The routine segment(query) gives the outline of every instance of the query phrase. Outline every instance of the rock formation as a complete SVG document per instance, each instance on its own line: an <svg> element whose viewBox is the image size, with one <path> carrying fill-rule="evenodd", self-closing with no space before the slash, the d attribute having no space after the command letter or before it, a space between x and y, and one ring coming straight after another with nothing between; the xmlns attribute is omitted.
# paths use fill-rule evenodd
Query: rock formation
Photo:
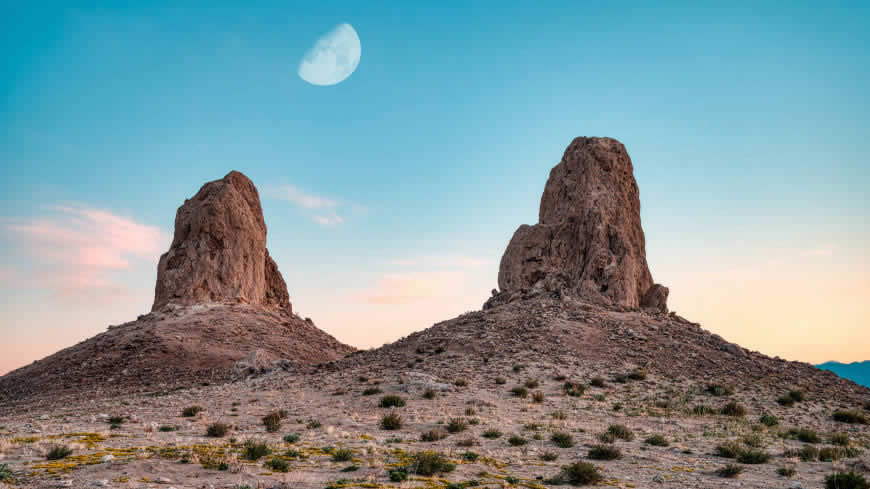
<svg viewBox="0 0 870 489"><path fill-rule="evenodd" d="M257 190L251 180L241 173L232 171L222 179L206 183L192 199L188 199L177 211L173 241L169 250L160 257L153 310L158 311L168 304L190 305L200 303L231 301L279 307L291 313L291 305L285 282L266 248L266 227Z"/></svg>
<svg viewBox="0 0 870 489"><path fill-rule="evenodd" d="M498 281L502 293L536 289L564 292L596 302L666 312L668 289L653 282L645 256L645 240L640 219L640 200L631 160L624 146L614 139L580 137L571 142L559 164L552 169L541 200L538 224L519 226L501 259Z"/></svg>

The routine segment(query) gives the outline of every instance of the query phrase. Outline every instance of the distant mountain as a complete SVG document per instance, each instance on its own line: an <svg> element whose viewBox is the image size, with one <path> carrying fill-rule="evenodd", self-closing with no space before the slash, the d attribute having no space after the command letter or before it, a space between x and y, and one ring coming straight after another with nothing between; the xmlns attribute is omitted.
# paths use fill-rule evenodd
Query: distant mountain
<svg viewBox="0 0 870 489"><path fill-rule="evenodd" d="M818 368L831 371L842 377L853 381L863 386L870 387L870 360L865 361L845 364L838 362L827 362L817 365Z"/></svg>

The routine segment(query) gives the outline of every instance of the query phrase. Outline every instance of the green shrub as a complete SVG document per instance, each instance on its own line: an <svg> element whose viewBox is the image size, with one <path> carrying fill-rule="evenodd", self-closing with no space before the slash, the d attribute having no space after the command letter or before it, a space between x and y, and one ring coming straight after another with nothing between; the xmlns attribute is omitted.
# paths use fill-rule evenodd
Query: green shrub
<svg viewBox="0 0 870 489"><path fill-rule="evenodd" d="M400 407L404 407L406 404L405 400L401 397L397 395L386 395L381 398L379 403L379 407L384 408Z"/></svg>
<svg viewBox="0 0 870 489"><path fill-rule="evenodd" d="M714 452L715 455L726 458L736 458L743 452L743 447L736 440L731 440L720 444L715 447Z"/></svg>
<svg viewBox="0 0 870 489"><path fill-rule="evenodd" d="M845 433L840 432L838 433L832 433L830 436L830 442L835 445L844 446L848 446L850 442L849 436Z"/></svg>
<svg viewBox="0 0 870 489"><path fill-rule="evenodd" d="M469 384L468 383L467 379L463 378L458 378L454 381L454 385L458 387L465 387Z"/></svg>
<svg viewBox="0 0 870 489"><path fill-rule="evenodd" d="M665 447L669 445L669 442L661 435L658 434L647 437L644 441L648 445Z"/></svg>
<svg viewBox="0 0 870 489"><path fill-rule="evenodd" d="M207 428L206 435L209 437L221 437L225 436L228 432L231 427L227 424L222 423L218 422L210 424Z"/></svg>
<svg viewBox="0 0 870 489"><path fill-rule="evenodd" d="M713 409L710 407L706 405L697 405L693 407L693 414L701 416L706 415L708 415L713 413Z"/></svg>
<svg viewBox="0 0 870 489"><path fill-rule="evenodd" d="M610 445L598 445L591 448L587 455L587 458L595 460L612 460L620 458L622 456L621 452L617 447Z"/></svg>
<svg viewBox="0 0 870 489"><path fill-rule="evenodd" d="M805 443L820 443L821 439L818 434L814 431L809 429L803 428L791 428L787 433L788 437L795 439Z"/></svg>
<svg viewBox="0 0 870 489"><path fill-rule="evenodd" d="M472 462L476 461L479 457L477 453L469 451L465 452L461 455L461 456L463 460Z"/></svg>
<svg viewBox="0 0 870 489"><path fill-rule="evenodd" d="M543 392L541 391L537 391L533 393L532 398L533 402L538 403L543 403L545 400L545 396Z"/></svg>
<svg viewBox="0 0 870 489"><path fill-rule="evenodd" d="M306 424L306 428L309 429L315 429L319 428L323 425L322 424L319 420L313 419Z"/></svg>
<svg viewBox="0 0 870 489"><path fill-rule="evenodd" d="M726 404L720 408L719 412L723 415L738 417L742 417L746 414L746 410L741 404L732 401Z"/></svg>
<svg viewBox="0 0 870 489"><path fill-rule="evenodd" d="M351 472L359 470L360 467L357 465L350 465L341 469L341 472Z"/></svg>
<svg viewBox="0 0 870 489"><path fill-rule="evenodd" d="M362 391L362 395L365 396L369 396L379 394L383 391L378 387L369 387Z"/></svg>
<svg viewBox="0 0 870 489"><path fill-rule="evenodd" d="M444 456L432 451L423 451L421 452L415 452L411 457L408 466L409 472L420 475L427 476L431 476L440 473L450 472L455 470L455 465L449 462Z"/></svg>
<svg viewBox="0 0 870 489"><path fill-rule="evenodd" d="M844 449L837 447L825 447L821 449L820 448L818 458L820 461L829 462L839 460L844 457Z"/></svg>
<svg viewBox="0 0 870 489"><path fill-rule="evenodd" d="M800 390L792 390L788 393L788 397L792 398L795 402L801 402L805 400L805 392L804 392Z"/></svg>
<svg viewBox="0 0 870 489"><path fill-rule="evenodd" d="M785 407L790 407L794 405L795 404L795 400L791 397L786 395L787 396L782 396L776 399L776 402L781 405Z"/></svg>
<svg viewBox="0 0 870 489"><path fill-rule="evenodd" d="M280 458L276 457L271 459L264 464L264 468L265 467L275 472L289 472L289 466L288 462Z"/></svg>
<svg viewBox="0 0 870 489"><path fill-rule="evenodd" d="M776 416L768 413L764 413L759 417L759 422L764 425L770 427L778 425L779 421Z"/></svg>
<svg viewBox="0 0 870 489"><path fill-rule="evenodd" d="M46 456L46 460L58 460L63 459L72 454L72 450L68 447L64 445L54 445L48 452Z"/></svg>
<svg viewBox="0 0 870 489"><path fill-rule="evenodd" d="M586 387L582 383L568 381L564 383L562 389L565 394L569 396L575 397L579 397L583 395Z"/></svg>
<svg viewBox="0 0 870 489"><path fill-rule="evenodd" d="M617 439L621 439L625 441L630 441L634 439L634 433L630 429L623 425L610 425L607 430L607 433L611 435Z"/></svg>
<svg viewBox="0 0 870 489"><path fill-rule="evenodd" d="M540 382L536 379L527 379L524 384L525 387L529 389L534 389L538 387Z"/></svg>
<svg viewBox="0 0 870 489"><path fill-rule="evenodd" d="M434 389L430 388L427 388L423 393L422 397L425 399L430 400L437 398L437 393Z"/></svg>
<svg viewBox="0 0 870 489"><path fill-rule="evenodd" d="M332 461L337 462L343 462L351 460L353 456L353 450L346 448L340 448L334 450L331 455Z"/></svg>
<svg viewBox="0 0 870 489"><path fill-rule="evenodd" d="M805 445L796 453L799 459L806 462L818 460L819 451L817 448L811 445Z"/></svg>
<svg viewBox="0 0 870 489"><path fill-rule="evenodd" d="M760 450L753 449L743 451L737 456L737 461L744 464L760 464L767 463L771 459L771 455L764 451Z"/></svg>
<svg viewBox="0 0 870 489"><path fill-rule="evenodd" d="M520 446L524 445L528 443L528 440L523 437L519 435L512 435L508 440L509 444L513 446Z"/></svg>
<svg viewBox="0 0 870 489"><path fill-rule="evenodd" d="M265 427L267 432L272 433L279 431L281 424L281 415L277 412L273 412L268 414L262 418L262 422Z"/></svg>
<svg viewBox="0 0 870 489"><path fill-rule="evenodd" d="M107 419L107 423L119 425L123 424L125 420L122 416L112 416Z"/></svg>
<svg viewBox="0 0 870 489"><path fill-rule="evenodd" d="M727 396L733 393L729 387L718 384L710 384L706 387L705 392L714 396Z"/></svg>
<svg viewBox="0 0 870 489"><path fill-rule="evenodd" d="M727 466L720 468L715 473L721 477L728 478L736 478L739 474L743 472L743 467L736 465L727 465Z"/></svg>
<svg viewBox="0 0 870 489"><path fill-rule="evenodd" d="M168 425L162 425L157 429L161 432L173 432L177 430L178 429L174 426Z"/></svg>
<svg viewBox="0 0 870 489"><path fill-rule="evenodd" d="M394 412L390 412L382 417L380 424L381 428L385 430L396 430L401 429L403 421L402 417L398 413Z"/></svg>
<svg viewBox="0 0 870 489"><path fill-rule="evenodd" d="M528 395L528 391L525 387L521 386L516 386L511 389L511 393L515 396L521 398L526 398Z"/></svg>
<svg viewBox="0 0 870 489"><path fill-rule="evenodd" d="M182 414L183 417L194 417L198 414L204 410L202 407L194 405L195 406L190 406L183 409Z"/></svg>
<svg viewBox="0 0 870 489"><path fill-rule="evenodd" d="M450 433L456 433L461 432L467 429L467 422L462 418L452 418L448 421L446 429Z"/></svg>
<svg viewBox="0 0 870 489"><path fill-rule="evenodd" d="M446 432L440 429L434 429L429 431L428 431L421 434L421 441L428 442L432 442L440 440L445 438L448 436Z"/></svg>
<svg viewBox="0 0 870 489"><path fill-rule="evenodd" d="M825 480L825 489L870 489L870 485L862 475L854 472L839 472L827 476Z"/></svg>
<svg viewBox="0 0 870 489"><path fill-rule="evenodd" d="M407 480L408 476L407 470L404 468L400 468L388 471L389 477L392 482L402 482Z"/></svg>
<svg viewBox="0 0 870 489"><path fill-rule="evenodd" d="M835 421L840 422L851 424L868 424L867 419L860 413L856 410L848 411L840 410L833 413L832 417Z"/></svg>
<svg viewBox="0 0 870 489"><path fill-rule="evenodd" d="M465 411L465 415L469 416L473 416L477 414L477 412L474 407L470 407L467 407Z"/></svg>
<svg viewBox="0 0 870 489"><path fill-rule="evenodd" d="M550 451L545 451L540 455L540 459L543 461L554 461L558 458L558 454L556 452Z"/></svg>
<svg viewBox="0 0 870 489"><path fill-rule="evenodd" d="M603 378L601 377L596 377L598 376L591 378L589 383L592 387L601 388L605 387L605 382Z"/></svg>
<svg viewBox="0 0 870 489"><path fill-rule="evenodd" d="M552 480L546 482L556 484L586 485L599 483L603 478L598 467L590 463L582 462L577 462L563 466L560 473Z"/></svg>
<svg viewBox="0 0 870 489"><path fill-rule="evenodd" d="M494 382L498 385L502 385L506 384L507 380L505 378L501 377L497 377Z"/></svg>
<svg viewBox="0 0 870 489"><path fill-rule="evenodd" d="M794 468L788 467L782 467L777 469L776 473L781 476L789 478L795 475L796 472Z"/></svg>
<svg viewBox="0 0 870 489"><path fill-rule="evenodd" d="M502 436L502 432L496 429L488 429L481 435L485 438L490 439L494 439L498 438Z"/></svg>
<svg viewBox="0 0 870 489"><path fill-rule="evenodd" d="M551 439L558 447L563 448L569 448L574 445L574 441L572 435L566 432L556 432L552 434Z"/></svg>
<svg viewBox="0 0 870 489"><path fill-rule="evenodd" d="M288 434L283 437L283 441L287 443L295 443L299 441L301 437L300 438L300 434L296 433L290 433L292 434Z"/></svg>
<svg viewBox="0 0 870 489"><path fill-rule="evenodd" d="M512 370L516 373L518 373L522 371L525 367L524 365L520 364L515 364L512 368Z"/></svg>
<svg viewBox="0 0 870 489"><path fill-rule="evenodd" d="M633 380L645 380L647 377L647 371L644 369L636 369L627 375L628 379Z"/></svg>
<svg viewBox="0 0 870 489"><path fill-rule="evenodd" d="M243 443L243 454L244 458L251 461L255 461L272 453L271 450L264 441L248 440Z"/></svg>
<svg viewBox="0 0 870 489"><path fill-rule="evenodd" d="M0 464L0 482L4 482L11 483L15 481L14 475L12 471L8 466L8 464Z"/></svg>

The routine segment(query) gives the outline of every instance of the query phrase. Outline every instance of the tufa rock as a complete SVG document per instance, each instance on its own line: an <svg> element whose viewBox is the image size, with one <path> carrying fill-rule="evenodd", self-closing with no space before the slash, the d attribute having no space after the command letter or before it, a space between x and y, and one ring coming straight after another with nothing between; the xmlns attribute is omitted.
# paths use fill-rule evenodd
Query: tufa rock
<svg viewBox="0 0 870 489"><path fill-rule="evenodd" d="M541 200L538 224L519 226L501 259L498 281L501 292L511 294L520 291L538 294L547 291L559 293L564 292L596 302L666 312L667 288L653 283L645 255L645 240L640 218L640 200L631 160L624 146L615 139L580 137L571 142L559 164L552 169Z"/></svg>
<svg viewBox="0 0 870 489"><path fill-rule="evenodd" d="M292 313L292 308L286 286L277 266L266 249L266 227L257 190L252 181L240 172L232 171L222 179L206 183L192 199L187 200L177 211L173 241L169 250L160 257L152 311L158 311L170 304L180 305L232 301L276 307Z"/></svg>

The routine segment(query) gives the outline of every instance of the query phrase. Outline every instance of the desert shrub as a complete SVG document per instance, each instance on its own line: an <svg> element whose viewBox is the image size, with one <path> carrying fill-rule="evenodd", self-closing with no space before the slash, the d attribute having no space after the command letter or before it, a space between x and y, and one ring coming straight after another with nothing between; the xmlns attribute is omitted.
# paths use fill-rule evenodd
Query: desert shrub
<svg viewBox="0 0 870 489"><path fill-rule="evenodd" d="M743 417L746 413L746 409L741 404L732 401L726 404L720 408L719 412L723 415L738 417Z"/></svg>
<svg viewBox="0 0 870 489"><path fill-rule="evenodd" d="M437 398L437 393L434 389L430 388L427 388L423 393L422 397L425 399L430 400Z"/></svg>
<svg viewBox="0 0 870 489"><path fill-rule="evenodd" d="M799 459L806 462L810 461L814 461L818 459L819 451L817 448L811 445L805 445L796 454Z"/></svg>
<svg viewBox="0 0 870 489"><path fill-rule="evenodd" d="M332 461L337 462L343 462L351 460L353 456L353 451L348 448L338 448L333 451L331 455Z"/></svg>
<svg viewBox="0 0 870 489"><path fill-rule="evenodd" d="M860 413L856 410L848 411L844 410L835 411L832 415L832 417L835 421L840 422L851 424L867 424L867 419Z"/></svg>
<svg viewBox="0 0 870 489"><path fill-rule="evenodd" d="M544 393L540 391L537 391L533 393L532 398L533 402L538 403L542 403L545 401L545 397Z"/></svg>
<svg viewBox="0 0 870 489"><path fill-rule="evenodd" d="M501 377L497 377L494 382L498 385L502 385L506 384L507 380L505 378Z"/></svg>
<svg viewBox="0 0 870 489"><path fill-rule="evenodd" d="M476 453L471 451L467 451L460 455L463 460L472 462L477 460L479 458L479 454Z"/></svg>
<svg viewBox="0 0 870 489"><path fill-rule="evenodd" d="M762 450L751 449L742 451L737 457L737 461L744 464L760 464L767 463L771 459L771 455L766 452Z"/></svg>
<svg viewBox="0 0 870 489"><path fill-rule="evenodd" d="M589 383L592 387L601 388L605 387L605 380L601 377L597 377L597 376L590 379Z"/></svg>
<svg viewBox="0 0 870 489"><path fill-rule="evenodd" d="M804 391L798 390L792 390L788 393L788 397L792 398L795 402L800 402L804 401L806 396Z"/></svg>
<svg viewBox="0 0 870 489"><path fill-rule="evenodd" d="M315 429L319 428L323 425L322 424L319 420L315 419L312 419L307 422L306 427L308 429Z"/></svg>
<svg viewBox="0 0 870 489"><path fill-rule="evenodd" d="M807 443L820 443L821 439L818 434L814 431L809 429L803 428L791 428L787 433L788 438L796 439L802 442Z"/></svg>
<svg viewBox="0 0 870 489"><path fill-rule="evenodd" d="M536 379L528 379L524 382L524 386L529 389L534 389L538 387L540 382Z"/></svg>
<svg viewBox="0 0 870 489"><path fill-rule="evenodd" d="M384 408L400 407L404 407L406 404L405 400L401 397L397 395L386 395L381 398L379 403L379 407Z"/></svg>
<svg viewBox="0 0 870 489"><path fill-rule="evenodd" d="M776 402L781 405L785 407L790 407L794 405L795 404L795 400L789 396L785 395L787 396L782 396L776 399Z"/></svg>
<svg viewBox="0 0 870 489"><path fill-rule="evenodd" d="M228 424L217 422L209 424L206 431L206 435L209 437L221 437L225 436L228 432L230 428Z"/></svg>
<svg viewBox="0 0 870 489"><path fill-rule="evenodd" d="M560 473L556 477L546 482L556 484L586 485L595 484L603 479L598 467L590 463L582 462L576 462L571 464L563 466Z"/></svg>
<svg viewBox="0 0 870 489"><path fill-rule="evenodd" d="M710 384L705 388L705 392L711 395L716 396L727 396L733 394L732 390L728 387L723 385L717 384Z"/></svg>
<svg viewBox="0 0 870 489"><path fill-rule="evenodd" d="M174 426L168 425L162 425L157 429L161 432L173 432L177 430L178 429Z"/></svg>
<svg viewBox="0 0 870 489"><path fill-rule="evenodd" d="M190 406L183 409L182 414L183 417L194 417L198 414L204 410L202 407L194 405L195 406Z"/></svg>
<svg viewBox="0 0 870 489"><path fill-rule="evenodd" d="M290 433L292 434L288 434L283 437L283 441L287 443L295 443L299 441L301 437L299 433Z"/></svg>
<svg viewBox="0 0 870 489"><path fill-rule="evenodd" d="M520 364L515 364L512 368L513 372L518 373L522 371L525 367L524 365Z"/></svg>
<svg viewBox="0 0 870 489"><path fill-rule="evenodd" d="M567 376L563 374L555 374L553 378L555 381L560 382L567 380Z"/></svg>
<svg viewBox="0 0 870 489"><path fill-rule="evenodd" d="M654 404L655 407L663 409L669 409L672 407L672 403L670 401L666 400L656 400Z"/></svg>
<svg viewBox="0 0 870 489"><path fill-rule="evenodd" d="M818 460L827 462L839 460L844 457L844 449L837 447L825 447L821 449L820 448L818 458Z"/></svg>
<svg viewBox="0 0 870 489"><path fill-rule="evenodd" d="M8 464L0 464L0 482L5 482L9 483L14 482L15 479L12 470L8 466Z"/></svg>
<svg viewBox="0 0 870 489"><path fill-rule="evenodd" d="M452 418L448 421L446 429L450 433L457 433L466 430L468 425L466 421L462 418Z"/></svg>
<svg viewBox="0 0 870 489"><path fill-rule="evenodd" d="M450 472L455 470L455 465L451 463L442 455L432 451L424 451L420 452L416 452L411 456L408 468L411 473L426 476L431 476L440 473Z"/></svg>
<svg viewBox="0 0 870 489"><path fill-rule="evenodd" d="M502 436L502 432L496 429L488 429L481 435L485 438L490 439L494 439L498 438Z"/></svg>
<svg viewBox="0 0 870 489"><path fill-rule="evenodd" d="M399 414L395 412L390 412L382 417L380 424L381 428L385 430L396 430L401 429L403 420Z"/></svg>
<svg viewBox="0 0 870 489"><path fill-rule="evenodd" d="M513 446L519 446L526 445L529 441L523 437L519 435L513 435L508 439L508 443Z"/></svg>
<svg viewBox="0 0 870 489"><path fill-rule="evenodd" d="M470 406L465 409L465 415L469 416L473 416L477 414L477 412L475 408L471 406Z"/></svg>
<svg viewBox="0 0 870 489"><path fill-rule="evenodd" d="M558 454L556 452L550 451L545 451L540 455L540 459L543 461L554 461L558 458Z"/></svg>
<svg viewBox="0 0 870 489"><path fill-rule="evenodd" d="M378 394L382 393L382 390L378 387L369 387L362 391L362 395L365 396L369 396Z"/></svg>
<svg viewBox="0 0 870 489"><path fill-rule="evenodd" d="M269 469L275 472L289 472L289 466L288 462L278 457L274 457L265 463L264 467Z"/></svg>
<svg viewBox="0 0 870 489"><path fill-rule="evenodd" d="M839 472L827 476L825 480L825 489L870 489L870 485L862 475L854 472Z"/></svg>
<svg viewBox="0 0 870 489"><path fill-rule="evenodd" d="M713 409L710 407L706 405L697 405L695 406L694 406L692 411L694 415L700 415L698 416L708 415L713 413Z"/></svg>
<svg viewBox="0 0 870 489"><path fill-rule="evenodd" d="M587 455L587 458L595 460L612 460L620 458L622 456L621 452L617 447L610 445L597 445L590 449Z"/></svg>
<svg viewBox="0 0 870 489"><path fill-rule="evenodd" d="M743 467L736 465L727 465L717 470L716 473L718 476L726 478L736 478L739 474L743 472Z"/></svg>
<svg viewBox="0 0 870 489"><path fill-rule="evenodd" d="M747 435L742 438L743 443L747 446L754 448L759 448L763 445L763 441L761 437L757 434L750 434L752 435Z"/></svg>
<svg viewBox="0 0 870 489"><path fill-rule="evenodd" d="M628 379L633 380L645 380L647 377L647 371L644 369L636 369L631 372L627 375Z"/></svg>
<svg viewBox="0 0 870 489"><path fill-rule="evenodd" d="M262 418L262 422L265 427L267 432L273 433L279 431L281 424L281 415L277 412L273 412L268 414Z"/></svg>
<svg viewBox="0 0 870 489"><path fill-rule="evenodd" d="M768 413L764 413L759 417L759 422L764 425L770 427L778 425L779 421L776 416Z"/></svg>
<svg viewBox="0 0 870 489"><path fill-rule="evenodd" d="M457 442L457 446L464 447L471 447L477 445L477 441L472 438L467 438Z"/></svg>
<svg viewBox="0 0 870 489"><path fill-rule="evenodd" d="M617 439L621 439L625 441L630 441L634 439L634 434L630 429L623 425L618 425L610 425L607 430L607 433L611 435Z"/></svg>
<svg viewBox="0 0 870 489"><path fill-rule="evenodd" d="M443 439L447 437L447 433L440 429L434 429L429 431L428 431L421 434L421 441L428 442L432 442L437 441Z"/></svg>
<svg viewBox="0 0 870 489"><path fill-rule="evenodd" d="M830 436L830 442L835 445L844 446L849 446L850 440L848 434L840 432L836 433L832 433Z"/></svg>
<svg viewBox="0 0 870 489"><path fill-rule="evenodd" d="M565 394L569 396L575 397L579 397L583 395L585 391L585 385L577 382L568 381L563 384L562 389Z"/></svg>
<svg viewBox="0 0 870 489"><path fill-rule="evenodd" d="M108 418L107 419L107 423L115 425L119 425L123 424L125 420L122 416L112 416Z"/></svg>
<svg viewBox="0 0 870 489"><path fill-rule="evenodd" d="M266 442L254 440L248 440L244 442L242 451L244 458L251 461L255 461L272 453Z"/></svg>
<svg viewBox="0 0 870 489"><path fill-rule="evenodd" d="M741 454L743 450L742 446L736 440L731 440L720 444L715 447L714 452L715 455L726 458L737 458Z"/></svg>
<svg viewBox="0 0 870 489"><path fill-rule="evenodd" d="M526 398L528 395L528 389L522 386L516 386L511 389L511 393L515 396L521 398Z"/></svg>
<svg viewBox="0 0 870 489"><path fill-rule="evenodd" d="M469 384L468 383L467 379L463 378L458 378L454 381L454 385L458 387L465 387Z"/></svg>
<svg viewBox="0 0 870 489"><path fill-rule="evenodd" d="M390 480L393 482L402 482L407 480L408 476L407 469L401 467L394 470L391 470L388 472Z"/></svg>
<svg viewBox="0 0 870 489"><path fill-rule="evenodd" d="M648 437L644 441L644 443L654 446L660 446L664 447L670 445L663 435L656 434Z"/></svg>
<svg viewBox="0 0 870 489"><path fill-rule="evenodd" d="M72 450L68 447L64 445L54 445L48 452L46 456L46 460L59 460L67 457L72 454Z"/></svg>
<svg viewBox="0 0 870 489"><path fill-rule="evenodd" d="M574 441L572 435L566 432L557 432L552 434L551 439L555 444L561 448L569 448L574 445Z"/></svg>
<svg viewBox="0 0 870 489"><path fill-rule="evenodd" d="M604 432L597 435L596 436L596 437L600 442L605 443L612 443L614 442L616 438L611 433L607 432Z"/></svg>
<svg viewBox="0 0 870 489"><path fill-rule="evenodd" d="M793 468L789 467L781 467L776 470L777 474L781 476L789 478L793 476L796 472L797 471Z"/></svg>
<svg viewBox="0 0 870 489"><path fill-rule="evenodd" d="M351 472L359 470L360 467L357 465L350 465L341 469L341 472Z"/></svg>

